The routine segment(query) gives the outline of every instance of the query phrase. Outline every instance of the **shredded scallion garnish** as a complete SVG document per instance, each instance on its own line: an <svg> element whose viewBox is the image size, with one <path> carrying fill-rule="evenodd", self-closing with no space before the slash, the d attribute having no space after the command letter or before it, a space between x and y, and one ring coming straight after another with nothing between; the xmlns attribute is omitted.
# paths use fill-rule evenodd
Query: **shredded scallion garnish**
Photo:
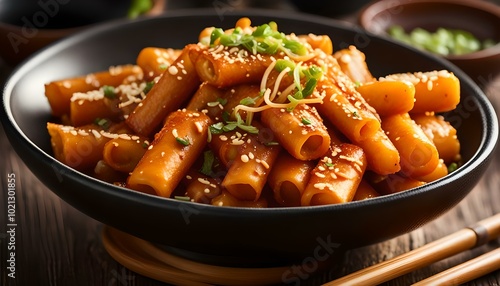
<svg viewBox="0 0 500 286"><path fill-rule="evenodd" d="M213 29L210 38L210 45L213 46L217 44L232 47L242 47L244 48L253 54L261 53L266 54L274 54L281 50L285 50L292 54L299 56L303 56L307 54L307 49L303 44L296 40L288 37L283 33L277 30L277 25L274 21L269 23L257 26L252 33L244 33L241 28L236 28L230 33L225 33L223 29L219 28Z"/></svg>
<svg viewBox="0 0 500 286"><path fill-rule="evenodd" d="M186 146L190 145L190 142L188 138L187 137L185 138L176 137L176 139L175 137L176 141L180 143L181 145Z"/></svg>
<svg viewBox="0 0 500 286"><path fill-rule="evenodd" d="M213 170L212 169L215 161L215 157L214 153L210 150L208 150L203 153L203 162L200 172L205 175L210 176L213 174Z"/></svg>
<svg viewBox="0 0 500 286"><path fill-rule="evenodd" d="M304 125L308 125L312 124L311 120L309 118L303 117L302 116L301 121Z"/></svg>
<svg viewBox="0 0 500 286"><path fill-rule="evenodd" d="M188 196L174 196L174 199L182 201L191 201L191 198Z"/></svg>
<svg viewBox="0 0 500 286"><path fill-rule="evenodd" d="M244 122L239 113L236 113L236 121L232 121L218 122L214 124L212 124L209 128L211 134L221 134L225 132L229 132L234 130L237 128L253 134L256 134L260 131L255 126L249 125Z"/></svg>
<svg viewBox="0 0 500 286"><path fill-rule="evenodd" d="M115 99L117 95L115 91L115 87L106 85L102 87L103 92L105 97L111 99Z"/></svg>
<svg viewBox="0 0 500 286"><path fill-rule="evenodd" d="M97 118L94 120L94 124L95 124L102 128L103 130L107 130L111 125L111 121L105 118Z"/></svg>

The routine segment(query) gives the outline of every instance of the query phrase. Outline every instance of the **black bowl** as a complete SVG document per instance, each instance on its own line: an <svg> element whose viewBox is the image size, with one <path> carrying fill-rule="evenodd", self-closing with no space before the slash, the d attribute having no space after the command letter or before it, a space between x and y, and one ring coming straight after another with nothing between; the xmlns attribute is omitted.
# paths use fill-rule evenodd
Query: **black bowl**
<svg viewBox="0 0 500 286"><path fill-rule="evenodd" d="M105 24L66 39L41 51L17 68L8 80L4 89L2 123L15 150L37 177L61 198L85 214L106 224L141 238L163 245L180 254L215 263L244 263L257 265L287 263L308 258L319 259L318 255L339 253L341 249L348 249L383 241L413 230L440 216L461 201L477 183L491 158L498 136L498 124L496 115L487 98L477 85L459 69L444 60L369 34L358 28L324 18L302 15L253 10L218 14L213 9L172 12L157 18L151 18L130 22L121 21ZM457 129L462 145L462 153L465 163L455 172L439 180L409 191L358 202L325 206L264 209L229 208L204 205L152 196L104 183L66 166L54 159L45 122L52 120L48 103L44 95L44 84L53 80L75 76L105 69L112 65L133 63L139 51L146 46L158 46L182 48L185 44L197 41L198 34L205 26L230 27L242 16L249 16L255 25L275 21L283 32L328 34L338 49L353 44L365 53L370 67L376 77L398 72L447 69L454 72L461 80L462 101L456 110L445 115Z"/></svg>

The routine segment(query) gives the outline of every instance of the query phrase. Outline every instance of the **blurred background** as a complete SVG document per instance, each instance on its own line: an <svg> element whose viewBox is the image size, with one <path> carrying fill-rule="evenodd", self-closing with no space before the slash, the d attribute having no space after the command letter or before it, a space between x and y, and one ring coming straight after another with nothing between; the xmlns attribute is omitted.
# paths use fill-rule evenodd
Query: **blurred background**
<svg viewBox="0 0 500 286"><path fill-rule="evenodd" d="M364 7L378 0L333 0L329 1L317 0L277 0L273 1L265 0L37 0L0 0L0 55L2 59L2 70L5 71L5 65L10 67L14 66L31 54L49 43L93 25L107 21L126 17L131 18L140 15L154 16L167 11L194 8L213 8L222 12L227 11L241 10L249 8L271 9L309 13L344 20L356 21L356 14ZM500 0L484 0L495 3L500 5ZM482 0L470 0L473 2Z"/></svg>

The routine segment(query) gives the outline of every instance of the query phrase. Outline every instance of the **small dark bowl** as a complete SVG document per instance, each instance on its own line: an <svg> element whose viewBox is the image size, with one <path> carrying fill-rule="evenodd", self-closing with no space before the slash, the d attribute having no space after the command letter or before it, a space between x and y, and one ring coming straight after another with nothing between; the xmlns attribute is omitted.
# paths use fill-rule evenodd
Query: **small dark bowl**
<svg viewBox="0 0 500 286"><path fill-rule="evenodd" d="M485 1L473 0L381 0L364 7L359 15L359 22L361 26L370 32L380 35L388 36L387 29L393 25L400 25L408 32L418 27L434 32L439 27L469 31L480 40L490 39L496 42L495 46L468 54L444 57L468 73L476 82L483 82L500 73L500 6Z"/></svg>
<svg viewBox="0 0 500 286"><path fill-rule="evenodd" d="M242 265L273 265L301 261L306 258L323 259L325 254L334 255L341 253L341 249L348 249L383 241L411 231L442 215L462 200L476 184L487 167L498 138L498 122L495 112L484 93L465 73L442 59L375 36L368 35L356 26L350 26L322 17L253 10L226 13L222 16L212 9L170 12L161 16L132 22L120 21L99 26L68 38L42 51L17 68L8 80L3 92L2 123L12 145L33 173L57 195L80 211L101 222L147 240L160 244L181 255L219 264ZM376 77L398 72L449 69L461 80L462 101L456 110L445 115L457 129L462 145L463 165L450 175L421 187L395 194L363 201L334 205L307 207L256 209L211 206L148 195L105 183L63 165L53 157L45 122L51 120L50 108L44 95L44 84L53 80L85 74L120 64L133 63L139 51L146 46L157 46L181 48L188 43L196 42L200 31L207 26L230 28L242 16L250 17L255 25L275 21L283 32L328 34L338 48L354 44L366 54L369 66Z"/></svg>
<svg viewBox="0 0 500 286"><path fill-rule="evenodd" d="M349 14L354 12L373 0L360 0L338 1L311 0L289 0L293 4L302 12L332 17L333 16L341 16Z"/></svg>

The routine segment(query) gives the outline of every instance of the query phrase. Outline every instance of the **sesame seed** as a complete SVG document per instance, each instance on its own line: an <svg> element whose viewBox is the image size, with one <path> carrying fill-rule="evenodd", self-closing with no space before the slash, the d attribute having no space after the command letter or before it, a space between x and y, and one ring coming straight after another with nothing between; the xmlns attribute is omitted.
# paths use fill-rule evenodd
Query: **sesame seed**
<svg viewBox="0 0 500 286"><path fill-rule="evenodd" d="M71 82L67 81L64 81L62 84L62 86L68 89L72 87Z"/></svg>
<svg viewBox="0 0 500 286"><path fill-rule="evenodd" d="M101 137L101 135L97 130L93 129L91 131L95 138L97 138L97 139Z"/></svg>
<svg viewBox="0 0 500 286"><path fill-rule="evenodd" d="M430 79L427 83L427 90L431 91L433 88L433 81L431 80Z"/></svg>
<svg viewBox="0 0 500 286"><path fill-rule="evenodd" d="M243 140L237 139L233 139L231 142L232 145L243 145L245 142Z"/></svg>
<svg viewBox="0 0 500 286"><path fill-rule="evenodd" d="M317 177L324 178L326 177L323 173L317 172L315 174Z"/></svg>
<svg viewBox="0 0 500 286"><path fill-rule="evenodd" d="M261 159L260 164L264 166L264 168L269 169L270 168L269 164L265 161L262 160Z"/></svg>
<svg viewBox="0 0 500 286"><path fill-rule="evenodd" d="M315 188L322 190L326 188L327 186L327 184L325 183L317 183L313 185Z"/></svg>
<svg viewBox="0 0 500 286"><path fill-rule="evenodd" d="M118 137L125 140L131 140L130 136L127 134L119 134Z"/></svg>
<svg viewBox="0 0 500 286"><path fill-rule="evenodd" d="M206 179L202 178L198 178L198 181L201 183L206 185L210 185L210 182Z"/></svg>
<svg viewBox="0 0 500 286"><path fill-rule="evenodd" d="M197 121L196 120L195 125L196 127L198 132L201 133L203 132L203 127L201 122Z"/></svg>

